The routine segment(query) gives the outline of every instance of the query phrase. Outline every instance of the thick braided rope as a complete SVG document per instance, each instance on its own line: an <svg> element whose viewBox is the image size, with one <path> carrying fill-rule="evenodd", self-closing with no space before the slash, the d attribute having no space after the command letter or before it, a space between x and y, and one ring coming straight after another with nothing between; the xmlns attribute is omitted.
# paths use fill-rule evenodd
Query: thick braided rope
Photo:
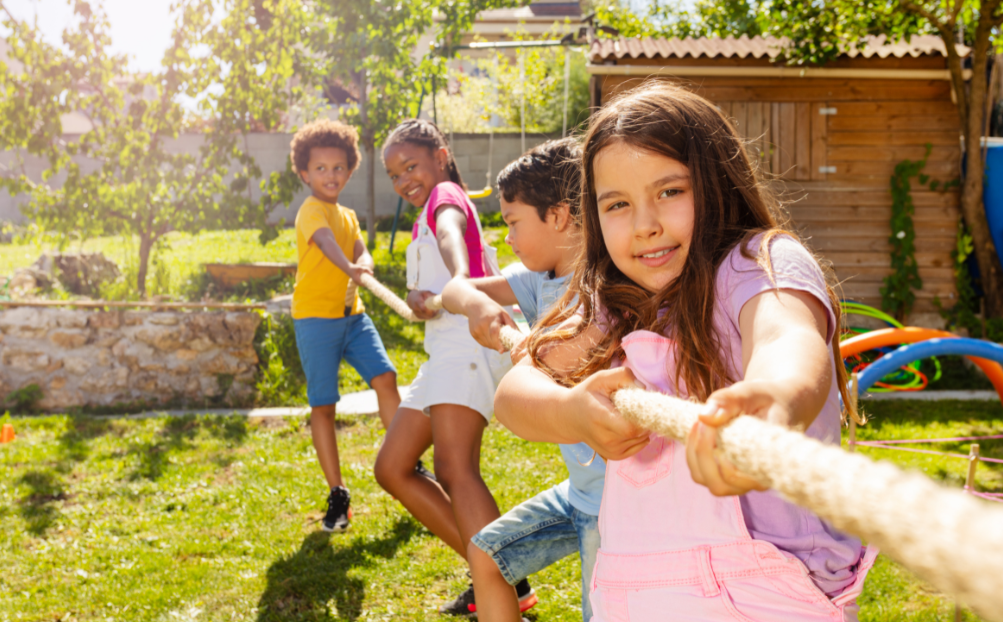
<svg viewBox="0 0 1003 622"><path fill-rule="evenodd" d="M948 489L915 472L906 472L887 462L878 462L811 439L802 434L749 416L742 416L720 431L718 442L724 456L740 470L780 493L786 499L812 511L838 528L873 544L945 593L950 594L973 607L987 619L1003 622L1003 509L972 498L960 490ZM620 414L643 428L684 443L688 433L696 421L699 404L639 389L622 389L611 397Z"/></svg>
<svg viewBox="0 0 1003 622"><path fill-rule="evenodd" d="M780 493L785 499L810 510L842 530L875 545L940 590L968 603L987 619L1003 622L1003 509L976 500L960 491L948 489L917 473L906 472L886 462L876 462L753 417L742 416L720 431L719 444L724 456L745 473ZM643 428L684 443L697 418L699 404L639 389L622 389L611 396L618 413ZM402 300L368 274L363 276L362 284L407 320L419 321ZM523 340L523 333L504 325L499 338L508 350ZM441 309L441 298L437 296L425 302L429 309Z"/></svg>

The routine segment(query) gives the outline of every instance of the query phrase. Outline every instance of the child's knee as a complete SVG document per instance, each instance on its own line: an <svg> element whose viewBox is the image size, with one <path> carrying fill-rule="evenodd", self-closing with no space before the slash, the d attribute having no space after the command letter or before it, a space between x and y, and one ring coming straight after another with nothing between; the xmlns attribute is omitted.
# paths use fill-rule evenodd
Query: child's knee
<svg viewBox="0 0 1003 622"><path fill-rule="evenodd" d="M480 578L484 579L494 575L501 576L501 572L491 557L470 540L467 545L467 560L473 574Z"/></svg>
<svg viewBox="0 0 1003 622"><path fill-rule="evenodd" d="M311 421L311 425L318 422L321 423L333 424L336 416L336 404L331 404L329 405L312 407L310 417Z"/></svg>
<svg viewBox="0 0 1003 622"><path fill-rule="evenodd" d="M391 492L399 488L409 473L401 467L397 458L386 451L384 446L378 453L374 468L374 476L378 484L386 491ZM414 465L410 467L413 472Z"/></svg>

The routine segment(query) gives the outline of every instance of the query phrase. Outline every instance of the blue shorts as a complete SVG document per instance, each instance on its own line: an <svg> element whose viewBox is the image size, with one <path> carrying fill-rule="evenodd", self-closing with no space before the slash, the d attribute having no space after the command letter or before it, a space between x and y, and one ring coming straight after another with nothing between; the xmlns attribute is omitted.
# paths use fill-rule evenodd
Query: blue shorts
<svg viewBox="0 0 1003 622"><path fill-rule="evenodd" d="M340 400L338 374L342 359L346 360L369 385L372 379L384 373L396 371L388 356L377 330L368 315L362 313L342 318L306 318L293 320L298 350L307 381L308 400L311 407L335 404Z"/></svg>
<svg viewBox="0 0 1003 622"><path fill-rule="evenodd" d="M597 517L581 512L570 504L568 494L569 482L565 481L517 506L484 528L472 538L472 543L492 558L508 583L512 585L567 556L578 552L582 567L582 608L583 620L588 622L592 616L589 589L600 541Z"/></svg>

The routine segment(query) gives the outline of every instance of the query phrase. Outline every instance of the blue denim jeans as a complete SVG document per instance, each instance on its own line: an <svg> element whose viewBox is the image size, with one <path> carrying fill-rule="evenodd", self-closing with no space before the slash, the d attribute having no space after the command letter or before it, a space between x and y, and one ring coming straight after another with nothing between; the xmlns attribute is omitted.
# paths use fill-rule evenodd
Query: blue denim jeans
<svg viewBox="0 0 1003 622"><path fill-rule="evenodd" d="M592 617L591 606L588 596L593 571L600 542L597 517L579 511L570 504L568 496L569 482L564 482L541 493L517 506L487 526L472 538L472 542L494 560L506 581L512 585L575 552L579 553L582 569L582 612L584 621L588 622Z"/></svg>

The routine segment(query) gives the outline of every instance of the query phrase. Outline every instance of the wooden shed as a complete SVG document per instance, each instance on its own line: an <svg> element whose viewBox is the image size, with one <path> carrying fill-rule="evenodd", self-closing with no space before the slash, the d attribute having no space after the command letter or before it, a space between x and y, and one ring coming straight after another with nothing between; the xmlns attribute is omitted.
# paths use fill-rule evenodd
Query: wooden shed
<svg viewBox="0 0 1003 622"><path fill-rule="evenodd" d="M641 39L595 40L589 50L592 104L600 105L618 91L636 85L652 76L677 82L716 103L732 119L738 131L750 141L750 153L768 171L782 179L782 193L797 229L806 237L810 246L833 263L844 296L880 308L882 279L890 273L890 178L898 162L923 158L928 143L933 147L924 172L945 182L959 177L960 127L942 43L937 36L924 36L893 45L874 37L822 68L794 68L775 61L783 52L783 40L765 38ZM914 183L916 256L923 283L913 310L912 323L935 326L939 321L933 301L936 295L949 307L955 294L951 254L955 241L959 211L958 192L933 192Z"/></svg>

